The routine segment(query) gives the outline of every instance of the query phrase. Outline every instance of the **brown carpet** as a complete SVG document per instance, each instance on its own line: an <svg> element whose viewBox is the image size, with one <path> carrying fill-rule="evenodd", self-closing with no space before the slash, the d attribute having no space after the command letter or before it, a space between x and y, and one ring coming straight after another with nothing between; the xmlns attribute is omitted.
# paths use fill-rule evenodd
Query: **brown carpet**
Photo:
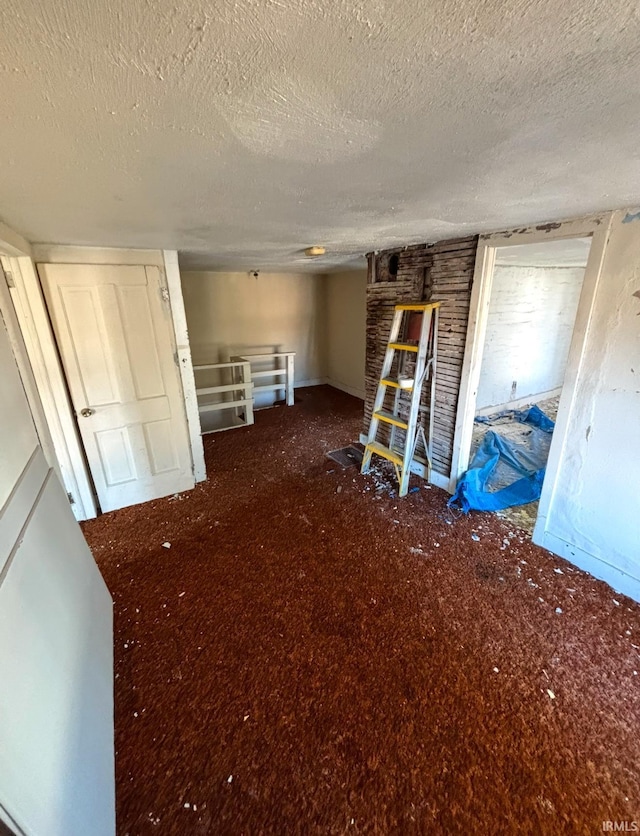
<svg viewBox="0 0 640 836"><path fill-rule="evenodd" d="M446 510L446 493L423 488L400 501L376 490L376 480L330 462L324 454L358 438L362 403L327 387L297 391L297 406L258 412L256 426L205 437L209 481L189 493L102 516L83 528L115 600L117 808L119 834L247 834L598 833L604 820L640 820L640 607L534 545L495 517L481 513L457 520Z"/></svg>

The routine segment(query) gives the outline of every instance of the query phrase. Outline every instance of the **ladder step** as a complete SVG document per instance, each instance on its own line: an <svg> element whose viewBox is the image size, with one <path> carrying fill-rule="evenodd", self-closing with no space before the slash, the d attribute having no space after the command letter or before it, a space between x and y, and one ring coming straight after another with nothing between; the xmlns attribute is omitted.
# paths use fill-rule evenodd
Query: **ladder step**
<svg viewBox="0 0 640 836"><path fill-rule="evenodd" d="M440 302L409 302L395 305L388 341L375 398L361 470L365 475L370 469L373 454L392 462L398 481L398 497L405 496L408 492L410 473L409 462L413 460L419 443L423 446L426 454L427 477L431 476L432 438L434 423L433 407L435 400L436 349ZM431 384L430 407L428 417L428 440L421 420L421 392L425 383L430 378ZM419 339L414 338L416 316L420 321ZM393 403L385 403L392 395ZM379 436L385 441L377 441Z"/></svg>
<svg viewBox="0 0 640 836"><path fill-rule="evenodd" d="M418 345L413 344L399 343L389 343L388 348L396 350L406 351L413 352L418 352Z"/></svg>
<svg viewBox="0 0 640 836"><path fill-rule="evenodd" d="M426 303L404 304L400 304L395 306L395 311L423 311L441 306L439 302L435 303Z"/></svg>
<svg viewBox="0 0 640 836"><path fill-rule="evenodd" d="M377 419L405 430L408 429L408 422L399 416L387 411L379 410L373 414L373 418Z"/></svg>
<svg viewBox="0 0 640 836"><path fill-rule="evenodd" d="M384 378L379 382L383 385L408 391L412 391L414 384L414 380L410 378Z"/></svg>
<svg viewBox="0 0 640 836"><path fill-rule="evenodd" d="M398 465L403 465L403 456L402 454L392 450L378 442L373 441L366 444L366 449Z"/></svg>

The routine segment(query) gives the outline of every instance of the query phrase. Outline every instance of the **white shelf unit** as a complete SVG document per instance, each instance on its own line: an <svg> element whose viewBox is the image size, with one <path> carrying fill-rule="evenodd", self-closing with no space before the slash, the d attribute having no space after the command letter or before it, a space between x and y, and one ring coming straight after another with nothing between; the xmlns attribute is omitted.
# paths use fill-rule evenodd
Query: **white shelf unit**
<svg viewBox="0 0 640 836"><path fill-rule="evenodd" d="M260 392L275 392L279 390L284 390L287 407L294 405L294 364L295 352L279 352L281 353L250 354L234 357L234 361L244 361L250 364L261 365L270 362L278 362L278 367L269 369L259 369L251 371L251 379L254 383L253 390L254 395ZM257 385L254 381L267 380L271 378L272 382ZM273 381L273 377L278 379Z"/></svg>
<svg viewBox="0 0 640 836"><path fill-rule="evenodd" d="M218 385L198 387L196 382L196 391L202 434L220 431L254 424L253 386L250 363L243 358L233 358L230 362L198 365L193 366L197 378L198 372L211 371L218 371L223 375L227 369L227 374L231 376L232 382ZM208 428L206 418L213 413L223 414L225 420L218 422L222 425ZM231 400L218 400L217 395L225 396L229 393L233 394Z"/></svg>

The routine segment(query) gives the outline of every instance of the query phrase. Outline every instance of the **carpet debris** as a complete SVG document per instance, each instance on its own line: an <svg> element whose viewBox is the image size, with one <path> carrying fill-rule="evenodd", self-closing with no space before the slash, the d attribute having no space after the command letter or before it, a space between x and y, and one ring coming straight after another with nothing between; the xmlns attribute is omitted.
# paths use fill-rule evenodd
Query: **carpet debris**
<svg viewBox="0 0 640 836"><path fill-rule="evenodd" d="M325 451L341 448L362 431L362 402L326 386L296 389L296 406L257 412L254 426L204 438L208 478L186 494L187 505L171 497L105 514L82 527L114 600L117 818L119 834L223 834L340 833L353 821L361 833L591 832L615 811L640 810L640 692L638 687L640 607L626 598L612 599L610 587L536 546L514 523L488 514L452 515L446 508L447 493L433 486L397 500L394 474L383 469L364 477L354 468L327 473ZM202 800L189 827L178 789ZM158 530L180 545L175 555L156 547ZM172 613L167 606L184 592L189 596ZM537 692L554 704L542 712ZM558 604L564 618L549 618ZM425 484L412 474L410 487Z"/></svg>

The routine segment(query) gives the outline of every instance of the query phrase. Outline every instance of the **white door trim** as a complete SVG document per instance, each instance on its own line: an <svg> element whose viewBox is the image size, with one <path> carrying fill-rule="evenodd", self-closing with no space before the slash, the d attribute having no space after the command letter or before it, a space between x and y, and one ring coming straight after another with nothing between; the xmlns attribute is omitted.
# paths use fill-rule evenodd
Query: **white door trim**
<svg viewBox="0 0 640 836"><path fill-rule="evenodd" d="M65 491L73 496L73 512L78 521L97 516L93 490L75 428L75 422L67 396L65 379L60 365L39 281L32 258L32 247L27 241L4 224L0 223L0 252L5 270L11 274L10 300L21 340L11 336L11 323L7 324L15 353L23 374L26 368L25 388L43 450L49 466L54 468L65 487Z"/></svg>
<svg viewBox="0 0 640 836"><path fill-rule="evenodd" d="M0 221L0 253L9 256L31 256L32 252L31 246L28 241L5 224Z"/></svg>
<svg viewBox="0 0 640 836"><path fill-rule="evenodd" d="M452 493L458 480L468 467L475 411L496 255L496 251L501 247L588 236L592 238L570 346L554 434L552 439L533 537L533 541L566 556L565 552L552 545L546 523L549 508L553 500L561 461L566 442L566 432L575 405L577 382L583 361L594 303L600 280L605 253L614 213L509 233L481 236L476 262L460 395L458 407L450 488Z"/></svg>
<svg viewBox="0 0 640 836"><path fill-rule="evenodd" d="M542 224L528 228L502 232L480 236L474 274L454 438L452 464L449 489L453 493L458 480L468 467L477 396L488 317L496 254L500 247L591 236L592 240L567 365L563 389L554 436L558 441L552 444L545 482L549 486L555 479L558 461L553 448L558 447L572 407L576 380L583 354L587 326L591 313L613 212L580 219L551 224Z"/></svg>
<svg viewBox="0 0 640 836"><path fill-rule="evenodd" d="M54 467L61 479L61 474L55 453L53 442L46 419L35 378L32 369L22 331L17 315L17 307L13 298L9 283L14 284L14 274L9 268L9 261L5 256L0 256L0 310L22 382L38 437L39 443L50 466Z"/></svg>
<svg viewBox="0 0 640 836"><path fill-rule="evenodd" d="M26 836L24 831L15 821L10 815L1 802L0 805L0 821L8 828L9 832L15 834L15 836Z"/></svg>
<svg viewBox="0 0 640 836"><path fill-rule="evenodd" d="M466 337L456 418L449 490L453 493L458 480L468 467L479 379L487 325L497 246L489 246L485 241L480 240L477 250Z"/></svg>
<svg viewBox="0 0 640 836"><path fill-rule="evenodd" d="M206 471L194 372L193 368L177 252L173 250L163 250L165 276L167 283L182 389L190 440L193 469L195 481L200 482L206 480Z"/></svg>
<svg viewBox="0 0 640 836"><path fill-rule="evenodd" d="M567 429L576 404L578 379L583 365L595 301L601 278L604 259L614 216L611 212L605 221L592 233L592 239L574 326L555 426L546 467L546 472L539 504L538 514L533 535L533 541L542 546L547 533L546 519L555 494L557 479L567 440Z"/></svg>
<svg viewBox="0 0 640 836"><path fill-rule="evenodd" d="M65 377L60 362L39 280L31 257L9 258L14 286L10 291L35 380L44 416L55 450L56 463L50 462L58 470L66 490L74 499L72 509L77 520L84 520L96 517L97 513L92 484L86 464L67 390ZM48 449L43 445L46 455Z"/></svg>
<svg viewBox="0 0 640 836"><path fill-rule="evenodd" d="M92 246L80 246L45 244L36 244L31 247L32 260L37 264L42 263L56 263L134 266L134 265L163 267L162 250L149 250L125 248L108 248Z"/></svg>

